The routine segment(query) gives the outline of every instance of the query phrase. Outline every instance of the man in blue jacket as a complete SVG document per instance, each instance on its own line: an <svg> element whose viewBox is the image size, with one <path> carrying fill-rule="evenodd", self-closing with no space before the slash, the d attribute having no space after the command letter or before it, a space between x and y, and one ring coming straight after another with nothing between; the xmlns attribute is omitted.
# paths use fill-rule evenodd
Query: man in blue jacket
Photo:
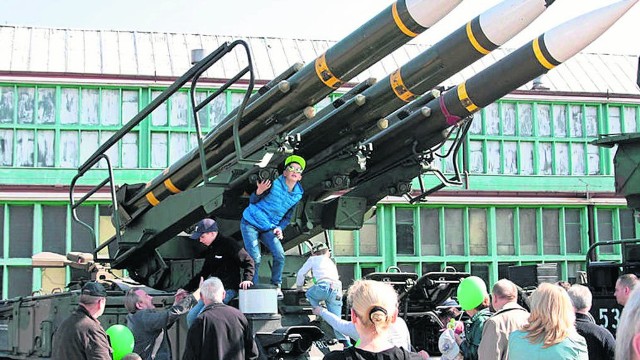
<svg viewBox="0 0 640 360"><path fill-rule="evenodd" d="M286 158L284 173L271 183L268 179L258 182L256 192L251 194L249 206L244 210L240 226L246 250L253 259L255 264L253 283L258 283L258 272L261 260L260 241L272 252L273 262L271 284L278 286L278 299L283 298L280 288L285 259L284 250L280 241L283 239L283 229L289 224L293 210L302 197L303 189L299 183L302 178L302 173L307 163L301 156L293 155Z"/></svg>

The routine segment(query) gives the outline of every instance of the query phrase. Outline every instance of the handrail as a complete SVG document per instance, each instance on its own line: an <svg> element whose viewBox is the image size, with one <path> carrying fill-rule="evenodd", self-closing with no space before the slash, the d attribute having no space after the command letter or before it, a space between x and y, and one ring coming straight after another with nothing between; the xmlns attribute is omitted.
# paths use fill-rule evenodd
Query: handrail
<svg viewBox="0 0 640 360"><path fill-rule="evenodd" d="M111 199L113 206L113 218L116 234L111 240L99 245L94 251L94 256L97 260L97 253L109 245L114 239L121 243L121 226L112 165L106 152L141 122L147 118L152 112L191 80L191 98L194 111L194 116L201 154L203 160L202 136L199 122L197 118L197 112L203 108L216 97L221 94L248 72L252 75L249 94L253 86L254 77L248 45L242 39L232 43L226 42L191 68L166 89L105 142L78 168L78 172L72 180L70 187L70 201L73 219L84 227L88 229L95 243L97 243L97 236L93 227L78 218L76 209L105 185L110 184ZM234 49L237 45L242 45L245 49L249 58L249 66L241 71L214 93L195 106L195 91L197 82L202 74L225 55ZM108 177L95 186L76 202L74 194L77 181L98 163L101 159L105 159L107 163ZM242 105L244 106L248 100L246 95Z"/></svg>
<svg viewBox="0 0 640 360"><path fill-rule="evenodd" d="M253 90L255 79L251 55L247 43L242 40L237 40L227 46L225 50L225 54L237 46L242 46L246 52L247 60L247 66L240 71L221 86L217 91L206 98L200 103L196 104L195 93L195 88L200 77L206 69L202 69L194 74L191 86L191 95L190 97L197 136L198 146L203 182L209 184L209 170L206 163L206 156L204 150L203 138L200 124L197 113L215 98L248 73L250 78L249 83L241 104L238 108L233 128L234 143L238 162L245 161L242 156L240 140L238 127L243 115L244 110L248 102Z"/></svg>
<svg viewBox="0 0 640 360"><path fill-rule="evenodd" d="M88 229L92 237L95 245L97 243L98 239L93 227L79 219L76 212L77 208L99 190L107 184L110 184L110 191L114 214L113 219L116 232L116 236L114 239L120 240L121 236L120 229L121 228L119 215L118 214L118 204L116 200L116 192L112 165L110 159L106 154L102 153L92 157L91 161L87 161L84 166L74 177L71 182L69 193L73 220ZM81 198L76 202L74 198L75 187L78 180L83 176L102 159L106 160L107 165L108 177L90 190ZM93 253L94 259L98 259L97 255L99 251L110 243L110 241L95 249Z"/></svg>

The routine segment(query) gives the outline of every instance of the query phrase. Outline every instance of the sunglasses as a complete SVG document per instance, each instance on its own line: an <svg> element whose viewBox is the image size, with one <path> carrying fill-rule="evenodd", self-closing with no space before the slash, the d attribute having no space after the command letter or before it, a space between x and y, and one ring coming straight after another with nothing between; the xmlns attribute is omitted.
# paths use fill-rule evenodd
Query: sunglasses
<svg viewBox="0 0 640 360"><path fill-rule="evenodd" d="M286 167L287 171L300 174L304 171L300 168L297 168L292 166L288 166Z"/></svg>

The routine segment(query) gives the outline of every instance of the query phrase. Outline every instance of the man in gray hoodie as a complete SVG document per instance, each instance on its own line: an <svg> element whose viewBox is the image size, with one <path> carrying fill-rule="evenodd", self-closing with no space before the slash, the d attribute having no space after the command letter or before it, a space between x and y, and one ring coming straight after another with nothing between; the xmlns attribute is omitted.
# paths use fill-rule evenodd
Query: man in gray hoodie
<svg viewBox="0 0 640 360"><path fill-rule="evenodd" d="M171 327L181 316L187 314L190 309L196 304L199 291L190 294L183 290L179 290L175 295L174 303L169 309L157 309L153 303L153 297L149 295L146 291L140 288L133 288L128 291L125 297L124 302L125 307L129 313L127 316L127 325L133 334L135 339L134 352L140 355L143 360L169 360L172 358L171 347L167 333L167 329Z"/></svg>

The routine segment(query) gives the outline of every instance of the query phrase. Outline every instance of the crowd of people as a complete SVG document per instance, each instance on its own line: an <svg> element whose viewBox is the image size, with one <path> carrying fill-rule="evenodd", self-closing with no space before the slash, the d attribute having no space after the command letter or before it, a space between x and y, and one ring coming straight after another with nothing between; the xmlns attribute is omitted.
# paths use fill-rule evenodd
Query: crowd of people
<svg viewBox="0 0 640 360"><path fill-rule="evenodd" d="M306 163L300 156L292 155L285 160L283 174L273 181L259 180L240 221L243 243L221 234L216 221L207 218L199 221L190 237L206 247L204 266L194 278L175 294L173 306L156 308L151 295L143 288L131 288L124 296L124 305L128 313L126 323L134 338L133 351L120 359L170 360L173 352L167 330L185 315L188 328L183 359L256 359L260 355L246 317L237 308L227 305L243 289L247 289L259 282L258 272L261 261L260 242L273 254L273 263L270 279L278 298L282 298L281 284L285 258L281 241L294 209L303 192L300 182ZM617 330L617 339L605 328L597 325L589 312L592 306L592 295L588 287L561 282L556 284L542 283L530 296L529 311L518 304L518 286L503 278L494 284L489 295L483 279L473 276L462 279L458 287L457 302L449 298L443 305L443 331L438 343L444 360L514 360L595 359L640 360L640 288L636 275L624 274L616 281L614 297L624 307ZM414 360L430 358L426 351L414 352L407 324L398 315L398 295L390 284L369 280L359 280L349 287L347 298L350 320L342 319L343 289L336 266L325 243L311 248L311 255L297 273L296 288L303 292L308 274L314 279L304 292L315 314L333 328L337 339L345 348L325 355L326 360ZM88 282L82 288L78 300L79 306L54 332L52 359L112 359L113 350L108 337L98 319L104 312L107 295L105 288L98 282Z"/></svg>
<svg viewBox="0 0 640 360"><path fill-rule="evenodd" d="M467 320L454 325L461 331L452 331L452 344L443 351L442 359L510 359L514 360L593 359L640 360L640 288L636 275L626 274L619 278L617 292L625 295L616 297L624 307L617 330L617 339L605 328L597 325L589 313L592 303L592 295L588 287L576 284L566 288L556 284L542 283L529 297L529 312L518 303L518 287L509 280L502 279L494 284L490 296L481 278L473 277L463 279L458 289L458 300ZM201 301L203 306L189 327L183 359L256 359L259 353L247 319L237 308L224 304L228 293L221 278L209 277L192 293L182 290L176 292L173 305L168 308L156 308L152 297L142 288L132 288L125 294L124 305L128 312L127 324L135 340L133 353L121 359L172 359L172 351L167 331L181 316L185 316ZM398 303L396 291L387 283L370 280L359 280L349 287L347 299L351 321L344 320L327 306L334 301L342 302L342 291L334 292L330 287L338 281L330 264L318 265L326 256L326 246L315 246L309 261L299 271L300 278L311 272L319 277L306 293L313 306L313 313L325 320L343 339L356 341L355 345L344 341L344 350L328 353L324 359L397 360L425 359L430 356L424 351L414 352L406 323L398 315ZM107 292L99 282L87 282L80 292L78 308L60 325L54 335L52 359L112 359L112 349L108 338L98 319L105 310ZM471 282L480 293L472 296L459 290ZM462 317L455 314L453 319Z"/></svg>

